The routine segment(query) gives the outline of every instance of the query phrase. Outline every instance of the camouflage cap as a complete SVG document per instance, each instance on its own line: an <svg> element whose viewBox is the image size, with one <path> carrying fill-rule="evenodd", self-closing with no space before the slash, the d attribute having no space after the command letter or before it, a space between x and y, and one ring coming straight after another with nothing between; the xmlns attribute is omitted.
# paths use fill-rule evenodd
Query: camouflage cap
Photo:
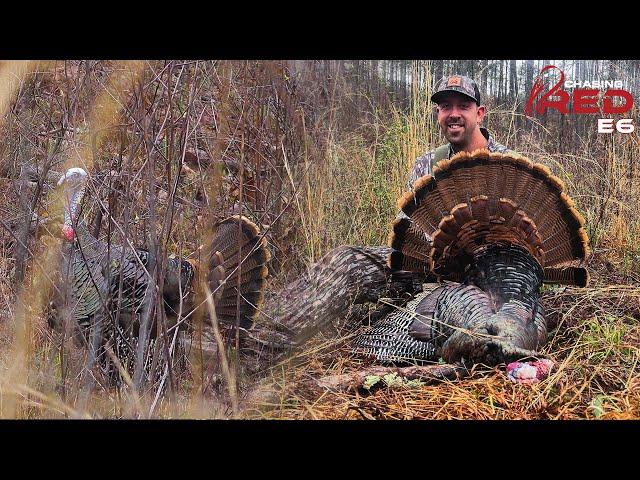
<svg viewBox="0 0 640 480"><path fill-rule="evenodd" d="M447 92L457 92L467 96L474 100L479 105L481 104L480 99L480 92L478 86L474 80L466 76L458 75L450 75L442 78L436 85L435 92L431 97L431 101L438 103L443 95Z"/></svg>

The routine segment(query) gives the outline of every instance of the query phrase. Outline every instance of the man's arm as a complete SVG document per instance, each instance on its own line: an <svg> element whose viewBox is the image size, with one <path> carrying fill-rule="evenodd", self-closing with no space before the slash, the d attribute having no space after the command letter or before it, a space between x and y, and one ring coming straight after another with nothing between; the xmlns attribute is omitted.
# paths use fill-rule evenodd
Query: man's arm
<svg viewBox="0 0 640 480"><path fill-rule="evenodd" d="M425 175L431 175L431 165L434 154L433 150L422 155L417 158L409 178L407 185L409 190L413 190L413 185L417 179Z"/></svg>
<svg viewBox="0 0 640 480"><path fill-rule="evenodd" d="M432 150L418 157L415 162L414 166L409 176L407 184L407 190L413 190L413 185L417 179L423 176L431 173L431 165L434 154L434 151ZM396 219L404 218L408 218L401 210L397 215Z"/></svg>

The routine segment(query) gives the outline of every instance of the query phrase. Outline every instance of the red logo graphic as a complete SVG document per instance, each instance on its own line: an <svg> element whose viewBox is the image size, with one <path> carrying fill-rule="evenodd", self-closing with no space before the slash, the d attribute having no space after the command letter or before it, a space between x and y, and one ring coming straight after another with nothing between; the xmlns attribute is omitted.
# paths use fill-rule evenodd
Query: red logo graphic
<svg viewBox="0 0 640 480"><path fill-rule="evenodd" d="M563 114L569 113L569 104L572 103L572 112L578 114L600 113L609 114L622 114L631 110L633 106L633 96L625 90L619 89L609 89L604 92L602 106L598 106L600 89L574 89L571 95L562 88L565 82L565 76L563 71L554 65L548 65L541 70L532 87L525 109L525 114L531 116L533 112L534 102L536 114L544 114L548 108L554 109ZM556 68L560 73L560 77L557 83L546 92L535 102L538 95L545 90L545 82L543 78L544 73ZM614 98L625 100L623 104L619 105L614 104Z"/></svg>

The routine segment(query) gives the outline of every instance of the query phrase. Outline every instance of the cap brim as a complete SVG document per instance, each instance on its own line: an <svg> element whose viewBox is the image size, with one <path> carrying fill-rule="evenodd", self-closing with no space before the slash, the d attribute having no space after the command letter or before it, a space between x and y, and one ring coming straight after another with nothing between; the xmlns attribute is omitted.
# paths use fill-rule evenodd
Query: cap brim
<svg viewBox="0 0 640 480"><path fill-rule="evenodd" d="M442 99L442 97L452 93L456 93L457 94L462 95L472 100L477 103L479 103L477 99L465 93L458 90L452 89L447 89L437 92L431 96L431 101L435 103L439 103L440 99Z"/></svg>

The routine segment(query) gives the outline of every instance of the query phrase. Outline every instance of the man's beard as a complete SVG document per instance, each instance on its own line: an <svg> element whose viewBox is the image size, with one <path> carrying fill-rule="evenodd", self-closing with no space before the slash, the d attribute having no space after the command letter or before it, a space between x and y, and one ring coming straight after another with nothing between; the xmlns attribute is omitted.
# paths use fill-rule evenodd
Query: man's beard
<svg viewBox="0 0 640 480"><path fill-rule="evenodd" d="M459 149L467 145L469 141L469 136L466 130L460 132L460 134L451 134L447 129L445 132L445 137L454 148Z"/></svg>

